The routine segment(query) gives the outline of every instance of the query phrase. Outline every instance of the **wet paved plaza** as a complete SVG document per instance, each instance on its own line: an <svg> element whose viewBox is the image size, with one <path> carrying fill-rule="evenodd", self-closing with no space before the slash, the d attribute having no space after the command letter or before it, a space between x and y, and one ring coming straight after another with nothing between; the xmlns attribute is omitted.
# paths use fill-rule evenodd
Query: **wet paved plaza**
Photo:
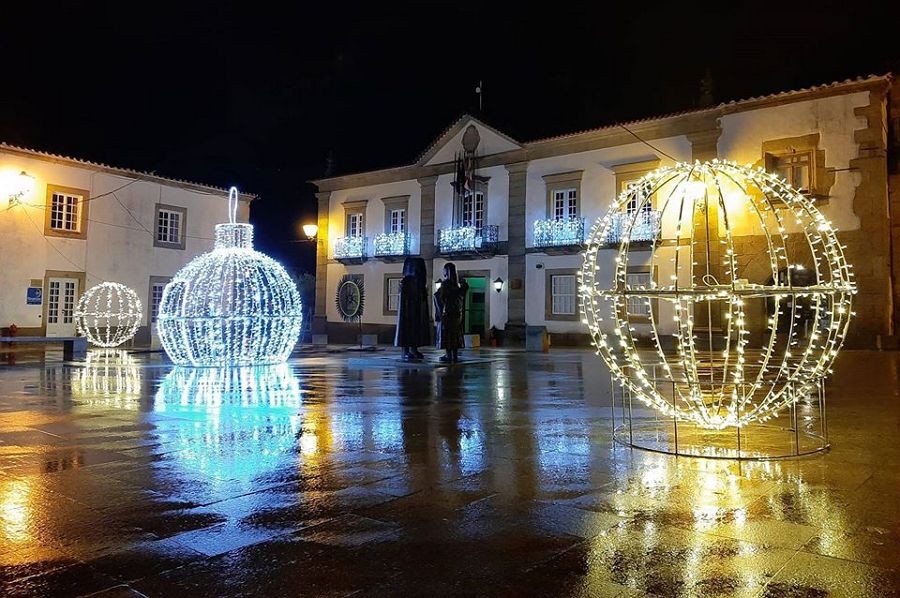
<svg viewBox="0 0 900 598"><path fill-rule="evenodd" d="M64 364L52 353L44 363L21 355L16 366L0 366L0 596L317 596L554 595L577 596L892 596L900 591L900 353L847 352L839 357L828 400L831 452L813 458L761 463L679 458L624 448L612 442L607 375L591 352L555 350L549 355L484 350L467 364L447 367L405 366L385 357L321 353L294 359L285 367L230 372L174 370L156 354L91 353L87 364Z"/></svg>

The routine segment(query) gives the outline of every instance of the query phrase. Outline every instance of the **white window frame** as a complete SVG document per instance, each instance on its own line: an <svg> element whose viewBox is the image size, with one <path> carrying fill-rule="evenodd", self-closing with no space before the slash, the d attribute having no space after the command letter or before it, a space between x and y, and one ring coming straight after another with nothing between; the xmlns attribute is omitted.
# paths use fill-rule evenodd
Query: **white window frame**
<svg viewBox="0 0 900 598"><path fill-rule="evenodd" d="M356 212L348 212L346 215L346 237L364 237L364 213L360 211Z"/></svg>
<svg viewBox="0 0 900 598"><path fill-rule="evenodd" d="M558 221L567 221L578 217L578 189L574 187L568 188L560 188L552 190L553 202L553 210L552 219Z"/></svg>
<svg viewBox="0 0 900 598"><path fill-rule="evenodd" d="M156 237L158 242L169 244L180 244L182 232L181 212L167 209L161 209L157 211Z"/></svg>
<svg viewBox="0 0 900 598"><path fill-rule="evenodd" d="M184 250L186 245L187 229L187 209L179 206L158 203L155 207L153 239L154 247ZM177 218L177 227L172 227L173 217Z"/></svg>
<svg viewBox="0 0 900 598"><path fill-rule="evenodd" d="M72 193L60 191L53 191L51 195L50 220L50 229L56 231L71 233L81 233L81 205L83 202L83 196Z"/></svg>
<svg viewBox="0 0 900 598"><path fill-rule="evenodd" d="M465 227L472 226L479 230L483 229L485 221L485 190L478 189L470 193L462 198L461 215L461 225Z"/></svg>
<svg viewBox="0 0 900 598"><path fill-rule="evenodd" d="M551 304L550 313L555 316L577 316L578 308L577 278L575 274L551 274L549 278L551 286L550 293L550 300ZM566 281L565 286L569 288L563 289L562 280Z"/></svg>
<svg viewBox="0 0 900 598"><path fill-rule="evenodd" d="M646 297L636 297L628 296L626 299L626 310L629 317L645 319L650 319L652 312L651 308ZM652 273L648 271L634 271L630 272L626 272L626 285L629 289L650 288L653 280Z"/></svg>
<svg viewBox="0 0 900 598"><path fill-rule="evenodd" d="M398 273L387 273L384 279L384 296L383 315L396 315L399 309L400 294L400 290L402 279L402 274Z"/></svg>
<svg viewBox="0 0 900 598"><path fill-rule="evenodd" d="M151 323L155 323L157 321L159 310L161 304L162 296L166 283L162 282L152 282L150 290L150 313Z"/></svg>
<svg viewBox="0 0 900 598"><path fill-rule="evenodd" d="M395 208L390 210L390 217L389 232L393 234L401 234L406 232L406 208Z"/></svg>

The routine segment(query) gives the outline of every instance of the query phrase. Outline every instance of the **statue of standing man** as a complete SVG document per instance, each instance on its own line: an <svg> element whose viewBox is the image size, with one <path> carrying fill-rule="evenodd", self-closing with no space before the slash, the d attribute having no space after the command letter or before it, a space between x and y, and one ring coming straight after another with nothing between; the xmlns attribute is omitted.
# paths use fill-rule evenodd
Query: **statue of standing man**
<svg viewBox="0 0 900 598"><path fill-rule="evenodd" d="M400 291L395 338L395 346L402 347L403 351L402 360L407 361L424 359L424 355L419 351L419 347L429 345L431 341L431 321L429 313L429 299L427 273L424 259L419 257L407 257L404 262L403 271L403 277L400 284Z"/></svg>

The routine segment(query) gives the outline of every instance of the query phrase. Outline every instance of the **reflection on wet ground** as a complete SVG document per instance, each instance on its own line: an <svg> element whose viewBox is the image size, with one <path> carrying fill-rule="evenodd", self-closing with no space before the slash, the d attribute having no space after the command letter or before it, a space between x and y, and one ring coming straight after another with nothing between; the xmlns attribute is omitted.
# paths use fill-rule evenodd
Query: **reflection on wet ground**
<svg viewBox="0 0 900 598"><path fill-rule="evenodd" d="M550 355L483 351L479 360L455 367L416 367L330 354L300 358L283 367L226 371L173 369L156 355L93 352L85 365L50 360L0 368L0 596L156 596L432 595L890 596L900 591L900 461L897 352L842 354L829 395L829 427L834 447L827 455L793 461L744 463L671 457L626 449L612 443L606 372L591 353L554 351Z"/></svg>

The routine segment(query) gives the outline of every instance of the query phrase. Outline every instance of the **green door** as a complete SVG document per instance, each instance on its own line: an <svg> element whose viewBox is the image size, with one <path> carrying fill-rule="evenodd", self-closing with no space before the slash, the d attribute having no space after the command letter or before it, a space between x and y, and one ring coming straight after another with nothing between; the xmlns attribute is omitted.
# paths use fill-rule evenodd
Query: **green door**
<svg viewBox="0 0 900 598"><path fill-rule="evenodd" d="M464 329L466 334L479 334L485 337L486 297L486 289L487 291L486 279L482 277L468 277L464 279L469 286L469 291L466 295Z"/></svg>

